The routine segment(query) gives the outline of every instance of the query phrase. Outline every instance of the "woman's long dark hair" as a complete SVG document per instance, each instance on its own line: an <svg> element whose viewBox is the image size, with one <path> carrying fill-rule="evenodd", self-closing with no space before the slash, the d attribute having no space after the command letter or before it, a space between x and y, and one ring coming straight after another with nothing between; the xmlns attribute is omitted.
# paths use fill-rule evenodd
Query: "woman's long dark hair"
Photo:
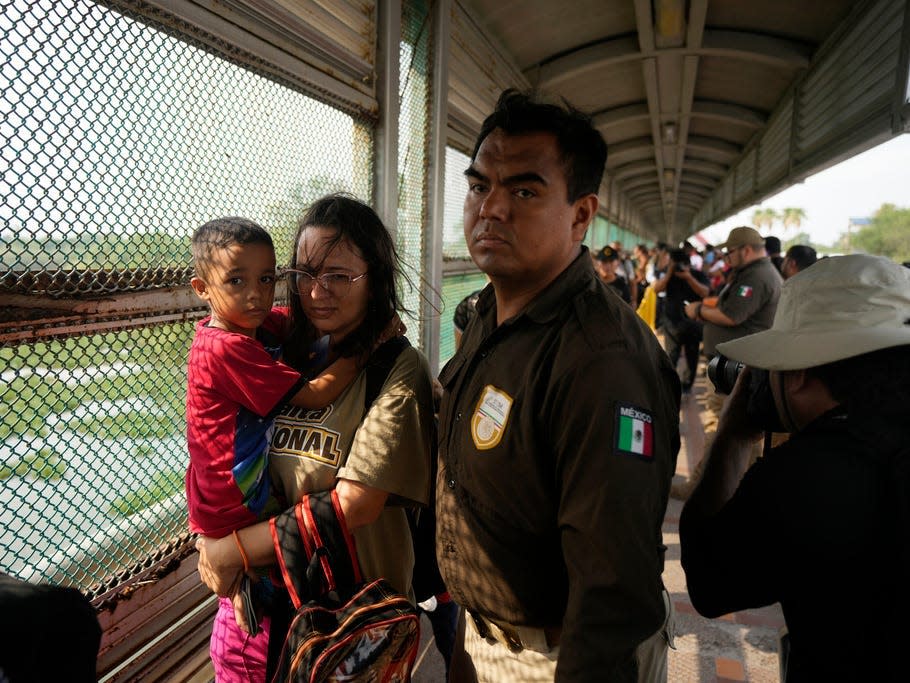
<svg viewBox="0 0 910 683"><path fill-rule="evenodd" d="M360 326L342 340L333 350L342 356L367 356L396 311L404 311L396 285L400 270L400 262L389 232L373 209L351 195L337 193L323 197L312 204L298 223L291 260L290 268L300 268L297 259L297 249L303 233L308 227L332 228L336 233L330 242L326 253L343 240L347 240L358 249L368 268L369 298L366 315ZM292 367L304 368L308 361L308 349L316 334L303 309L299 296L289 291L291 330L285 348L285 358ZM306 264L310 268L321 264Z"/></svg>

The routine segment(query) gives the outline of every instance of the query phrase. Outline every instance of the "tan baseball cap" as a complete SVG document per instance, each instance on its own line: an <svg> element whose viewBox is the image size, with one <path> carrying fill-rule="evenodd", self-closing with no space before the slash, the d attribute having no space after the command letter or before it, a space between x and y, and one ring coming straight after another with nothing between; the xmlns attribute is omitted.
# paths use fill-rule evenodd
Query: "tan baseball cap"
<svg viewBox="0 0 910 683"><path fill-rule="evenodd" d="M727 239L724 243L716 246L717 249L735 249L744 246L748 246L763 247L765 243L764 239L756 229L746 226L742 226L731 229Z"/></svg>
<svg viewBox="0 0 910 683"><path fill-rule="evenodd" d="M753 367L771 370L793 370L809 368L896 346L910 345L910 269L881 256L849 255L822 259L784 282L772 327L767 330L717 345L717 352Z"/></svg>

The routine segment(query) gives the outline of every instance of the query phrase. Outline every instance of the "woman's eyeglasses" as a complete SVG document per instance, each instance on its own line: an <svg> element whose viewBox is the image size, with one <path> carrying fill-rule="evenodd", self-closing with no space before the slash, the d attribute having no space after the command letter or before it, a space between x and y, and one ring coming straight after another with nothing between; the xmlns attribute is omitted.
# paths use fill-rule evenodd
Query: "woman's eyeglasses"
<svg viewBox="0 0 910 683"><path fill-rule="evenodd" d="M353 283L365 277L367 272L354 276L341 273L328 273L316 276L306 271L291 269L285 269L282 274L287 277L289 289L296 294L302 293L307 294L311 293L315 282L327 293L337 298L342 298L348 295L351 290Z"/></svg>

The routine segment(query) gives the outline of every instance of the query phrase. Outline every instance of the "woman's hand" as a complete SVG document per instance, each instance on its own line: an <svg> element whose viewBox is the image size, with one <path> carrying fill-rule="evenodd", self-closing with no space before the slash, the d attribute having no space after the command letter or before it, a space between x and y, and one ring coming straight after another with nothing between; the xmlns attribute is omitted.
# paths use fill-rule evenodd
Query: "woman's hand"
<svg viewBox="0 0 910 683"><path fill-rule="evenodd" d="M235 559L239 554L232 536L217 539L209 537L199 536L196 542L196 548L199 553L198 568L201 580L214 592L221 597L232 597L236 592L243 574L242 564L238 569Z"/></svg>

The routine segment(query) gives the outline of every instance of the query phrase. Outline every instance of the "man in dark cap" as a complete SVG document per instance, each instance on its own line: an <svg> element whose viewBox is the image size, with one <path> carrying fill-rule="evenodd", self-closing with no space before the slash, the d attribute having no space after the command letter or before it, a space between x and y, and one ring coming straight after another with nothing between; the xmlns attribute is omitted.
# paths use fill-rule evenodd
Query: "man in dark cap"
<svg viewBox="0 0 910 683"><path fill-rule="evenodd" d="M615 290L618 295L628 304L631 304L631 297L629 285L625 277L617 272L617 268L621 267L619 263L619 253L612 247L608 245L597 251L593 256L595 269L600 279L606 284Z"/></svg>
<svg viewBox="0 0 910 683"><path fill-rule="evenodd" d="M688 254L682 249L674 249L669 252L669 265L665 274L653 284L654 292L665 293L665 302L660 325L663 331L666 350L672 364L675 368L684 350L687 369L686 374L681 378L683 395L689 394L697 375L699 353L702 337L702 324L684 315L684 308L687 302L700 301L709 294L709 286L707 277L691 265Z"/></svg>

